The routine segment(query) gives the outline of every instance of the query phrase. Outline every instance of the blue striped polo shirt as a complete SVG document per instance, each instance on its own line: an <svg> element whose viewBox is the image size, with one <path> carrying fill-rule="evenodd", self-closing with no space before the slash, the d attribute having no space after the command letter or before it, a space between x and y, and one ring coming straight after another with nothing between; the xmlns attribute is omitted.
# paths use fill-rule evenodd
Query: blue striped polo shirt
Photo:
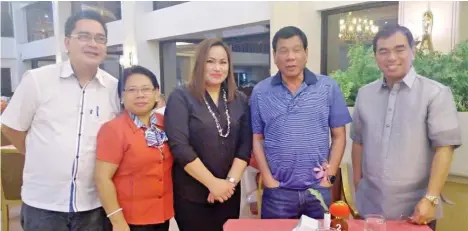
<svg viewBox="0 0 468 231"><path fill-rule="evenodd" d="M343 95L336 81L329 77L322 75L316 75L307 69L304 69L304 80L299 89L293 95L282 82L281 72L258 83L253 90L251 98L251 113L252 127L254 134L264 134L264 151L273 177L280 182L280 187L295 189L306 189L318 185L321 180L316 178L313 168L318 166L329 159L330 145L330 129L344 126L352 121Z"/></svg>

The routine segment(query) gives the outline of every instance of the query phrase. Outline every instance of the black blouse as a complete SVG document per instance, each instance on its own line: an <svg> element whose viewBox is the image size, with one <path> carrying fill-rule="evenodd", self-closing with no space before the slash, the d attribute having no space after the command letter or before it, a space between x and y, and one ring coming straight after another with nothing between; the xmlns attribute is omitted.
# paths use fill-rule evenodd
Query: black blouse
<svg viewBox="0 0 468 231"><path fill-rule="evenodd" d="M175 159L173 170L174 193L183 198L195 202L206 203L209 191L204 185L185 172L184 167L198 157L211 173L217 178L226 179L235 158L239 158L249 163L252 147L252 134L249 107L247 96L241 92L237 90L234 100L228 103L228 107L230 118L230 132L229 136L225 138L220 136L215 121L204 102L200 102L185 88L177 88L170 96L167 103L165 111L165 131L169 139L169 144L173 155ZM227 132L227 123L224 100L221 92L217 107L206 92L206 100L217 117L224 134Z"/></svg>

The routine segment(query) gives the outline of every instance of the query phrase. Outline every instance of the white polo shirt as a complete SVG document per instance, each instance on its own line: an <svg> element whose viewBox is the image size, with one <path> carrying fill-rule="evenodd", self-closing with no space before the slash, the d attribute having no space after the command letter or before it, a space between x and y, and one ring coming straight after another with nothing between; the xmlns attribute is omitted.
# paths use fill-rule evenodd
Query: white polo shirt
<svg viewBox="0 0 468 231"><path fill-rule="evenodd" d="M120 111L117 89L118 80L103 70L99 69L94 79L82 88L79 84L78 79L73 75L72 64L68 61L63 63L50 65L28 71L24 75L12 98L2 116L2 123L7 126L20 131L27 131L26 140L26 157L23 175L22 200L27 204L34 207L47 210L63 212L78 212L91 210L101 206L97 190L93 181L95 162L96 137L101 125L110 120Z"/></svg>

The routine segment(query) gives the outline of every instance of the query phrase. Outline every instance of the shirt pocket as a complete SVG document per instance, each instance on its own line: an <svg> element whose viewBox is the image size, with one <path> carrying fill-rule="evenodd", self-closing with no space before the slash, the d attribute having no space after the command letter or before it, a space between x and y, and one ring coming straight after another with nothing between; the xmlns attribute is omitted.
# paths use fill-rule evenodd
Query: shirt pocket
<svg viewBox="0 0 468 231"><path fill-rule="evenodd" d="M102 125L115 117L115 115L111 109L109 105L90 103L89 106L85 107L83 114L84 134L86 138L85 141L85 148L90 152L94 153L96 146L97 139L97 135Z"/></svg>

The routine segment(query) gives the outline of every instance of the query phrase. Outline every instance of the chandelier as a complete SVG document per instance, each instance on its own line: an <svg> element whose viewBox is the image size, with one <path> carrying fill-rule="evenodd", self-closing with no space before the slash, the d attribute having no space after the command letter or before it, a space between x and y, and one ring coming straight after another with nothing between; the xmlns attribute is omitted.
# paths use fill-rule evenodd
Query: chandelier
<svg viewBox="0 0 468 231"><path fill-rule="evenodd" d="M340 19L339 22L340 29L338 37L342 40L347 41L365 41L372 40L374 36L378 31L378 26L374 25L374 21L366 18L360 18L352 17L352 13L350 11L345 19Z"/></svg>

